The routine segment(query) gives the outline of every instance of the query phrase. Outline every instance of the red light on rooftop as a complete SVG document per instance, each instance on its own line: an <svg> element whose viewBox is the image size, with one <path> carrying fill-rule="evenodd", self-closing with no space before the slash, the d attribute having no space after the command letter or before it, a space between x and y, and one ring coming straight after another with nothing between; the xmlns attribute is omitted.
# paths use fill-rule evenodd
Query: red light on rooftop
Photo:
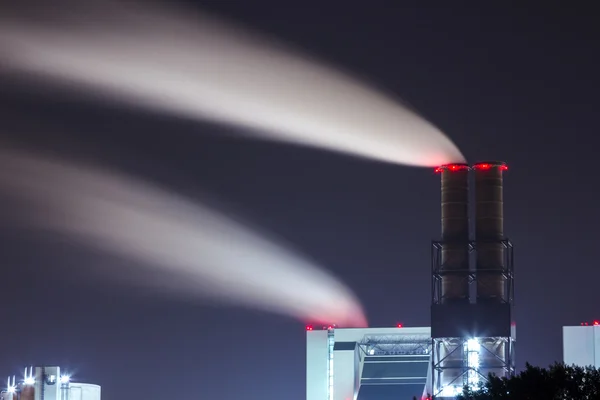
<svg viewBox="0 0 600 400"><path fill-rule="evenodd" d="M600 321L596 320L594 320L593 323L594 326L596 326L600 325Z"/></svg>
<svg viewBox="0 0 600 400"><path fill-rule="evenodd" d="M313 326L311 325L307 325L306 328L307 331L311 331L313 330Z"/></svg>
<svg viewBox="0 0 600 400"><path fill-rule="evenodd" d="M503 165L499 168L504 171L507 170L508 170L508 166L507 165Z"/></svg>
<svg viewBox="0 0 600 400"><path fill-rule="evenodd" d="M330 325L328 327L329 330L333 329L333 327L334 326Z"/></svg>
<svg viewBox="0 0 600 400"><path fill-rule="evenodd" d="M397 328L402 328L403 326L403 324L399 323L397 324Z"/></svg>

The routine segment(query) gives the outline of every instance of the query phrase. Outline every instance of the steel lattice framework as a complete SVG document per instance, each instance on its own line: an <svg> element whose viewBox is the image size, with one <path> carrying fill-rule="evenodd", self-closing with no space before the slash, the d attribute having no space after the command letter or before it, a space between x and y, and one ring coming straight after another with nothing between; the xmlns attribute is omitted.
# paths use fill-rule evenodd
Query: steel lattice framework
<svg viewBox="0 0 600 400"><path fill-rule="evenodd" d="M427 335L387 334L389 335L365 335L362 341L357 343L359 347L364 354L369 356L382 355L419 355L430 354L432 345L431 338Z"/></svg>

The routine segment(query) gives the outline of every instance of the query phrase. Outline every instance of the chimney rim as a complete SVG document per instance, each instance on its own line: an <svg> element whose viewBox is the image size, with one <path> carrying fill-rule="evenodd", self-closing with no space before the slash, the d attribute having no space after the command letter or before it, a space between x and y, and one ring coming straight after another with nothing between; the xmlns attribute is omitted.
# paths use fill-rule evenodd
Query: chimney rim
<svg viewBox="0 0 600 400"><path fill-rule="evenodd" d="M471 168L468 163L451 163L447 164L444 164L439 166L435 168L435 172L439 173L442 172L448 171L450 172L469 171Z"/></svg>

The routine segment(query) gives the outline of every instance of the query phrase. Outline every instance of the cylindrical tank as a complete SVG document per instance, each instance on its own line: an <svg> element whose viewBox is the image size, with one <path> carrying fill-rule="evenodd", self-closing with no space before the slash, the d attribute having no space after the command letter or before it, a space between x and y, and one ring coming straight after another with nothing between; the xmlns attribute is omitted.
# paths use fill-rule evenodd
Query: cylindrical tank
<svg viewBox="0 0 600 400"><path fill-rule="evenodd" d="M465 164L450 164L439 167L437 171L441 173L441 235L442 241L440 258L441 292L442 303L465 303L469 301L469 284L468 280L469 258L469 250L468 246L469 238L469 166Z"/></svg>
<svg viewBox="0 0 600 400"><path fill-rule="evenodd" d="M21 390L20 400L34 400L35 398L35 389L33 385L23 385L22 389Z"/></svg>
<svg viewBox="0 0 600 400"><path fill-rule="evenodd" d="M477 302L502 302L505 298L505 287L506 281L502 273L505 267L505 255L506 249L504 244L503 209L503 171L507 169L505 162L490 161L474 164L472 168L475 175L475 222L477 258L476 264L477 282Z"/></svg>
<svg viewBox="0 0 600 400"><path fill-rule="evenodd" d="M82 383L71 383L70 386L69 400L101 400L101 388L99 385Z"/></svg>

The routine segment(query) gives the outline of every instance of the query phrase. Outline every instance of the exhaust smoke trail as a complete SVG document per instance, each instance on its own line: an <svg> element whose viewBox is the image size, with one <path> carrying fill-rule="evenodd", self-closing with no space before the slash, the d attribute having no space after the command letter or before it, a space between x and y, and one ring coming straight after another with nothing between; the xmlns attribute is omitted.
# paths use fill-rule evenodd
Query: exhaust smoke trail
<svg viewBox="0 0 600 400"><path fill-rule="evenodd" d="M146 266L138 271L139 284L147 285L148 273L154 268L169 277L164 281L152 282L153 286L171 290L174 294L195 297L206 297L290 316L306 321L329 323L335 322L341 326L365 327L367 322L361 306L352 293L340 282L321 268L237 223L199 204L126 176L50 159L44 159L24 152L0 149L0 195L17 200L26 207L21 223L31 228L58 233L86 245ZM114 279L118 279L124 272L106 270Z"/></svg>
<svg viewBox="0 0 600 400"><path fill-rule="evenodd" d="M436 127L387 96L333 69L318 63L253 33L192 11L146 3L82 0L58 0L50 2L23 0L17 2L4 0L0 13L0 65L8 71L29 73L97 92L118 100L164 112L243 127L255 136L330 150L382 161L417 166L435 166L453 162L464 162L464 158L455 145Z"/></svg>

